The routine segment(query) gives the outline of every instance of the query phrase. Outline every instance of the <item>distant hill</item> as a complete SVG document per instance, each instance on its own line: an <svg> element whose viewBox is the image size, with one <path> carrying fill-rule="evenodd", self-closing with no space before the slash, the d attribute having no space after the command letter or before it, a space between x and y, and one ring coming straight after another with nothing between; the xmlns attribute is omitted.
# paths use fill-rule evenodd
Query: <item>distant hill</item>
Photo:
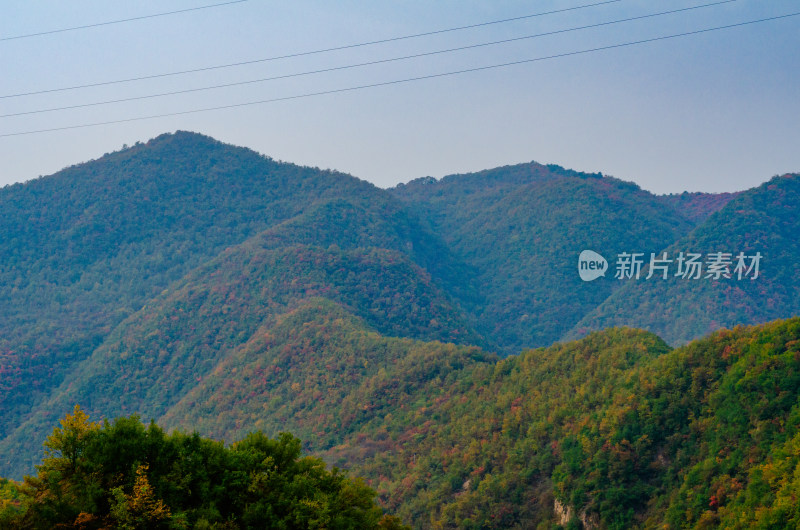
<svg viewBox="0 0 800 530"><path fill-rule="evenodd" d="M475 268L485 301L475 309L479 329L502 346L502 352L511 353L526 347L549 345L571 329L580 319L610 296L620 283L609 281L583 284L576 273L577 257L583 249L606 250L611 254L637 248L661 250L691 230L699 213L684 214L677 201L653 195L632 184L598 174L580 173L558 167L529 163L474 174L445 177L439 181L422 179L394 188L392 192L407 202L453 250L460 259ZM697 199L699 209L709 211L725 202L723 197L715 201Z"/></svg>
<svg viewBox="0 0 800 530"><path fill-rule="evenodd" d="M668 205L688 220L697 224L705 220L713 213L719 210L742 192L726 193L695 193L684 192L679 194L672 194L659 196L659 200Z"/></svg>
<svg viewBox="0 0 800 530"><path fill-rule="evenodd" d="M800 315L800 279L794 269L800 258L800 174L776 177L759 187L742 193L666 250L673 260L682 252L701 253L706 261L709 253L725 252L730 254L730 278L706 279L707 271L703 270L701 279L685 279L672 277L668 280L630 281L582 319L565 338L574 338L587 331L617 325L627 325L645 328L657 333L673 344L680 344L723 327L732 327L741 323L760 323L788 316ZM753 279L755 269L741 280L734 271L740 251L747 256L761 255L758 278ZM745 263L749 268L752 260L747 258Z"/></svg>

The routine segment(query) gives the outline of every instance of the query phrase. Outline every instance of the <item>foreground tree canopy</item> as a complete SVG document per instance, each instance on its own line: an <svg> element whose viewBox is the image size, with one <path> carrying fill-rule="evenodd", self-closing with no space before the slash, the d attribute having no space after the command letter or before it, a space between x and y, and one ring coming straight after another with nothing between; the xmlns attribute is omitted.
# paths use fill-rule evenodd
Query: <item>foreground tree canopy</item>
<svg viewBox="0 0 800 530"><path fill-rule="evenodd" d="M396 518L384 515L374 501L374 492L359 479L350 479L338 468L329 469L319 458L301 457L301 441L286 432L271 440L260 432L255 432L229 447L196 434L166 433L154 423L144 426L137 415L94 424L77 405L73 413L66 416L45 442L45 457L35 477L26 477L23 485L3 482L3 503L0 507L0 528L114 528L137 529L180 528L318 528L333 529L403 528Z"/></svg>

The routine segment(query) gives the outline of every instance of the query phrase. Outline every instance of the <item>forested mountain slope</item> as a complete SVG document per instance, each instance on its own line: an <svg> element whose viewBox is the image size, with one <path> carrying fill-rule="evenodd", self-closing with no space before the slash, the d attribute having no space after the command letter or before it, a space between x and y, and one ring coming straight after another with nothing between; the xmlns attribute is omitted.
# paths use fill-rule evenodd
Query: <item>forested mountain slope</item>
<svg viewBox="0 0 800 530"><path fill-rule="evenodd" d="M310 298L286 314L279 316L275 325L263 328L249 341L225 359L199 384L161 418L160 422L169 427L186 428L191 426L220 439L238 439L254 427L271 433L287 429L305 437L309 448L316 452L331 449L349 435L383 422L386 416L419 404L415 400L446 381L452 384L462 368L495 362L496 357L473 347L392 337L379 333L337 304L321 298ZM229 411L225 415L216 414L219 410Z"/></svg>
<svg viewBox="0 0 800 530"><path fill-rule="evenodd" d="M3 256L0 266L0 367L0 437L22 418L59 384L67 370L85 358L105 339L110 330L176 280L228 247L305 210L315 200L332 197L383 195L377 188L350 176L277 162L246 149L229 146L204 136L182 132L167 135L33 181L0 188L0 247Z"/></svg>
<svg viewBox="0 0 800 530"><path fill-rule="evenodd" d="M282 318L281 323L237 351L161 420L176 427L192 425L221 439L238 439L250 424L271 433L287 428L303 433L310 449L329 461L368 478L386 507L419 528L530 528L542 523L566 522L567 512L599 528L662 527L678 528L737 521L769 528L793 527L800 517L790 497L797 490L793 474L800 465L795 449L800 431L800 319L720 332L675 350L651 333L628 329L610 329L583 339L498 360L473 349L383 337L329 302L313 300Z"/></svg>
<svg viewBox="0 0 800 530"><path fill-rule="evenodd" d="M254 424L268 433L291 426L305 430L311 448L330 463L347 466L377 489L382 505L416 528L521 528L583 525L588 528L795 528L800 521L796 499L800 466L800 318L722 331L674 350L653 334L633 329L608 329L577 341L529 351L501 360L472 348L383 337L333 302L312 298L278 319L277 324L242 347L164 417L173 425L187 422L227 440ZM5 489L0 500L14 499L14 487Z"/></svg>
<svg viewBox="0 0 800 530"><path fill-rule="evenodd" d="M682 344L725 327L790 317L800 312L800 285L797 280L799 175L785 175L744 193L656 196L617 179L531 163L434 180L427 177L387 191L344 174L290 165L192 133L176 132L37 180L0 189L0 249L7 258L0 268L0 475L15 478L32 472L47 433L77 402L95 418L140 414L161 424L233 442L256 428L271 436L288 429L304 440L306 449L368 478L385 506L419 528L524 528L576 518L607 528L729 521L783 524L797 516L785 505L793 496L797 425L798 319L718 333L674 350L667 344ZM760 277L751 279L615 279L615 258L622 252L761 253ZM578 254L588 248L608 257L607 276L585 283L578 274Z"/></svg>
<svg viewBox="0 0 800 530"><path fill-rule="evenodd" d="M558 339L590 311L605 300L621 283L611 281L584 284L576 273L578 255L585 249L601 249L610 254L641 248L661 250L692 229L694 217L681 215L673 206L674 201L655 196L632 184L598 174L585 174L561 168L530 163L467 175L454 175L440 180L420 179L391 190L421 215L462 260L476 269L485 302L475 309L479 330L503 346L503 352L512 353L526 347L547 345Z"/></svg>
<svg viewBox="0 0 800 530"><path fill-rule="evenodd" d="M345 212L351 210L347 202L326 203L226 250L173 284L117 326L86 360L77 365L66 379L34 413L0 444L5 466L12 466L15 473L23 472L38 456L33 452L62 409L78 401L92 414L106 417L138 412L148 417L159 417L237 348L247 343L260 328L269 328L278 316L290 310L309 297L321 297L336 301L387 335L476 344L483 342L445 292L434 284L431 275L414 263L405 252L366 245L379 244L418 253L435 244L416 235L403 234L408 225L379 226L378 233L370 223L356 222L347 227ZM315 234L320 223L328 227L331 236L325 247L303 243L302 233ZM380 201L371 203L365 210L382 207Z"/></svg>
<svg viewBox="0 0 800 530"><path fill-rule="evenodd" d="M684 192L679 194L659 195L659 200L668 205L683 217L697 224L707 219L710 215L719 210L742 192L724 193L716 193Z"/></svg>
<svg viewBox="0 0 800 530"><path fill-rule="evenodd" d="M674 263L669 278L665 280L655 276L649 280L631 280L581 320L566 338L574 338L587 331L615 325L628 325L652 330L672 344L680 344L717 329L743 323L758 323L800 314L800 279L796 272L796 263L800 262L800 174L790 174L774 178L759 187L743 192L688 234L667 248L668 257L674 260L683 252L701 253L705 263L709 254L718 252L729 253L727 273L730 277L708 278L708 269L704 267L699 278L675 278L677 267ZM755 267L746 277L735 272L739 252L749 257L761 254L757 278ZM753 260L747 257L744 264L749 268Z"/></svg>
<svg viewBox="0 0 800 530"><path fill-rule="evenodd" d="M358 394L376 403L377 412L366 410L363 423L343 443L323 453L326 459L371 479L386 507L417 528L527 528L581 520L589 528L705 528L722 524L726 527L794 528L800 521L797 505L800 425L800 318L755 327L724 330L675 350L651 333L628 329L609 329L578 341L530 351L494 363L479 359L454 365L449 375L439 373L406 397L402 392ZM398 405L384 409L393 396L403 396ZM324 414L322 404L313 413Z"/></svg>

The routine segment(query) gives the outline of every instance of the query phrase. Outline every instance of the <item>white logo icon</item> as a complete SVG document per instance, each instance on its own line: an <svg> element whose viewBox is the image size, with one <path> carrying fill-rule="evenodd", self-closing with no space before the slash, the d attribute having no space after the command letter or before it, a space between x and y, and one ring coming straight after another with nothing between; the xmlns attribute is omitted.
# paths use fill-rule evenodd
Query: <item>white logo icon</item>
<svg viewBox="0 0 800 530"><path fill-rule="evenodd" d="M580 277L584 282L592 281L601 276L605 276L608 268L606 259L601 255L591 250L585 250L580 253L578 267Z"/></svg>

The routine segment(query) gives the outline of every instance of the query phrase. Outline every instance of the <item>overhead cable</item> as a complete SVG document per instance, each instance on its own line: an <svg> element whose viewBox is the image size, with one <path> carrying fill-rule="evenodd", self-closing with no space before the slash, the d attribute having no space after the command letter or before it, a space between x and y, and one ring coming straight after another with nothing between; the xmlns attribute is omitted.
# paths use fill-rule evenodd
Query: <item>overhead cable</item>
<svg viewBox="0 0 800 530"><path fill-rule="evenodd" d="M10 133L0 134L0 138L76 129L154 119L251 106L354 91L431 79L502 68L512 66L609 50L705 33L794 17L800 15L800 11L787 14L697 30L645 39L546 56L478 67L421 76L355 86L254 101L151 115L115 120Z"/></svg>
<svg viewBox="0 0 800 530"><path fill-rule="evenodd" d="M103 26L135 21L189 12L241 3L249 1L250 0L232 0L225 2L172 11L134 17L129 18L84 25L19 35L7 37L0 37L0 42L5 41L16 40L59 33L67 32Z"/></svg>
<svg viewBox="0 0 800 530"><path fill-rule="evenodd" d="M524 36L421 53L340 66L269 77L252 80L225 83L202 87L192 88L118 99L18 112L0 115L1 118L43 113L150 99L161 97L191 93L291 78L303 76L344 70L430 56L525 40L611 25L715 6L732 2L737 0L721 0L716 2L656 13L581 26Z"/></svg>
<svg viewBox="0 0 800 530"><path fill-rule="evenodd" d="M236 62L198 68L150 75L64 87L4 95L0 95L0 99L12 98L95 87L181 75L234 67L292 58L307 56L380 44L463 30L515 21L609 4L616 3L624 0L604 0L604 1L561 9L525 15L504 19L413 34L353 44L269 57L265 58Z"/></svg>

